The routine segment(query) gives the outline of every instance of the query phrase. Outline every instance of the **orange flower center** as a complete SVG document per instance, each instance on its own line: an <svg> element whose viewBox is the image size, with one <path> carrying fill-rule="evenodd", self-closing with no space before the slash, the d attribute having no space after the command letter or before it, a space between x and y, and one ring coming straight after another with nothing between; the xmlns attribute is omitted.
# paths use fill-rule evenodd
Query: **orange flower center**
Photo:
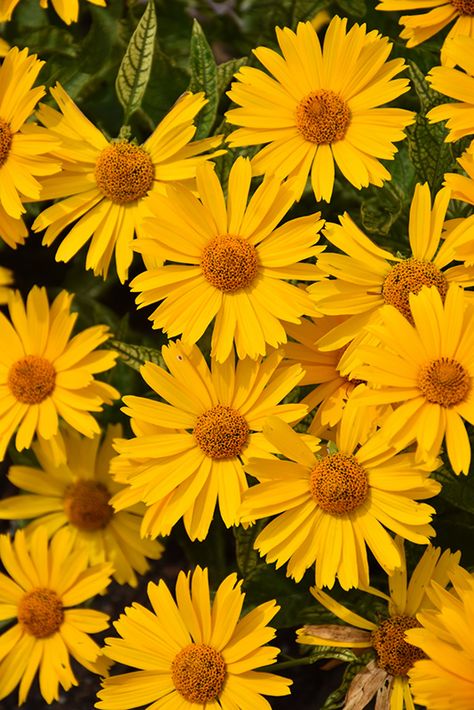
<svg viewBox="0 0 474 710"><path fill-rule="evenodd" d="M296 110L296 125L305 140L317 144L330 144L343 139L349 126L351 117L350 109L342 98L332 91L324 90L317 90L306 95L299 103Z"/></svg>
<svg viewBox="0 0 474 710"><path fill-rule="evenodd" d="M414 258L410 258L395 265L385 278L382 288L382 295L386 303L396 307L413 325L413 321L409 301L410 293L417 294L423 286L436 286L443 300L448 290L449 284L444 274L432 262L425 262Z"/></svg>
<svg viewBox="0 0 474 710"><path fill-rule="evenodd" d="M378 665L388 673L394 676L406 676L415 662L426 657L422 650L408 643L405 639L405 632L409 629L422 626L414 617L404 616L395 616L382 622L376 630L371 633L372 644L376 652Z"/></svg>
<svg viewBox="0 0 474 710"><path fill-rule="evenodd" d="M222 655L213 648L204 644L190 644L181 650L175 657L171 665L172 680L176 689L184 699L191 703L203 704L214 701L219 695L224 685L226 674L226 667Z"/></svg>
<svg viewBox="0 0 474 710"><path fill-rule="evenodd" d="M451 0L452 6L457 10L460 15L474 16L474 0Z"/></svg>
<svg viewBox="0 0 474 710"><path fill-rule="evenodd" d="M9 124L5 120L0 118L0 166L1 168L6 161L10 151L12 140L12 133Z"/></svg>
<svg viewBox="0 0 474 710"><path fill-rule="evenodd" d="M36 588L24 595L20 601L18 607L18 620L23 626L26 632L37 638L45 638L57 632L63 623L64 617L63 606L61 601L56 592L47 588Z"/></svg>
<svg viewBox="0 0 474 710"><path fill-rule="evenodd" d="M198 416L193 432L199 446L206 455L213 459L228 459L233 458L241 454L247 442L249 434L249 427L243 416L236 410L230 407L219 404Z"/></svg>
<svg viewBox="0 0 474 710"><path fill-rule="evenodd" d="M365 471L353 455L347 455L339 452L322 458L311 471L310 482L310 490L313 498L322 510L333 515L341 515L351 512L363 504L367 497L369 488L367 475Z"/></svg>
<svg viewBox="0 0 474 710"><path fill-rule="evenodd" d="M143 148L127 142L112 143L100 153L95 169L95 177L98 187L103 194L113 202L117 204L123 204L143 198L152 187L154 176L154 167L151 157Z"/></svg>
<svg viewBox="0 0 474 710"><path fill-rule="evenodd" d="M454 406L463 402L471 390L472 384L472 379L462 364L452 358L444 357L431 361L421 367L418 374L417 383L420 390L429 402L438 404L444 407L449 408Z"/></svg>
<svg viewBox="0 0 474 710"><path fill-rule="evenodd" d="M235 292L250 285L258 273L258 261L256 248L245 240L239 237L225 234L216 237L209 242L204 249L201 256L201 268L206 279L216 288L226 293Z"/></svg>
<svg viewBox="0 0 474 710"><path fill-rule="evenodd" d="M105 528L113 517L114 511L112 507L109 503L110 493L103 484L88 480L80 480L66 489L64 500L64 511L70 523L81 530L90 531L94 531Z"/></svg>
<svg viewBox="0 0 474 710"><path fill-rule="evenodd" d="M44 401L53 392L55 385L56 371L52 364L46 359L38 356L28 355L13 364L10 369L7 380L8 385L13 396L19 401L28 404L38 404Z"/></svg>

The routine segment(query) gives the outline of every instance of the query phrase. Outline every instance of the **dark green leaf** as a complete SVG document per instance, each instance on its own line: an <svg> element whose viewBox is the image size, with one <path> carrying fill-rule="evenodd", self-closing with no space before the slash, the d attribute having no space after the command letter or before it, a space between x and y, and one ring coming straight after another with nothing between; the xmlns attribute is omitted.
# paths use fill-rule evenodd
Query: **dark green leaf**
<svg viewBox="0 0 474 710"><path fill-rule="evenodd" d="M242 66L246 64L247 60L245 57L232 59L217 66L217 89L219 96L221 95L228 86L234 75Z"/></svg>
<svg viewBox="0 0 474 710"><path fill-rule="evenodd" d="M318 12L326 8L329 4L329 0L295 0L293 11L292 24L294 28L299 21L305 21L312 20Z"/></svg>
<svg viewBox="0 0 474 710"><path fill-rule="evenodd" d="M136 370L140 370L140 367L147 362L151 362L164 367L164 362L160 351L149 347L125 343L121 341L113 339L106 344L111 348L118 352L122 361L130 367Z"/></svg>
<svg viewBox="0 0 474 710"><path fill-rule="evenodd" d="M367 10L367 6L364 0L337 0L337 4L344 14L347 14L354 17L361 18L365 17Z"/></svg>
<svg viewBox="0 0 474 710"><path fill-rule="evenodd" d="M192 92L204 92L208 102L200 112L196 138L202 138L208 136L215 121L219 97L218 88L218 77L217 68L214 56L200 25L198 21L194 20L190 46L190 69L191 77L188 89Z"/></svg>
<svg viewBox="0 0 474 710"><path fill-rule="evenodd" d="M337 710L343 707L347 693L354 677L365 668L367 664L374 656L373 652L371 651L359 657L350 663L345 670L342 682L339 688L331 693L327 698L322 707L321 710Z"/></svg>

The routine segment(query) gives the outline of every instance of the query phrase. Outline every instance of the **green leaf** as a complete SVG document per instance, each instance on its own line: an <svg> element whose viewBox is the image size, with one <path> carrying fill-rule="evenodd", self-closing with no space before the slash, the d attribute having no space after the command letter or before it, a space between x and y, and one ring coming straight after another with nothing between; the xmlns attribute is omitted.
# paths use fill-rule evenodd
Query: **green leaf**
<svg viewBox="0 0 474 710"><path fill-rule="evenodd" d="M231 81L234 75L241 67L247 63L247 57L243 57L232 59L217 66L217 90L220 97Z"/></svg>
<svg viewBox="0 0 474 710"><path fill-rule="evenodd" d="M146 8L131 38L119 69L115 85L117 96L124 109L124 122L127 123L132 113L140 107L149 79L152 63L157 27L154 0L149 0Z"/></svg>
<svg viewBox="0 0 474 710"><path fill-rule="evenodd" d="M367 6L364 0L337 0L337 4L344 14L347 14L359 18L365 17L367 13Z"/></svg>
<svg viewBox="0 0 474 710"><path fill-rule="evenodd" d="M236 559L238 568L240 573L244 579L249 580L252 575L259 565L264 564L259 554L254 548L254 543L257 536L261 531L264 526L264 521L259 521L255 524L250 526L245 530L243 526L233 527L234 532L236 551Z"/></svg>
<svg viewBox="0 0 474 710"><path fill-rule="evenodd" d="M190 69L191 77L188 90L194 93L201 91L205 93L208 102L201 111L196 135L198 139L208 136L216 118L218 101L219 101L217 68L214 56L199 22L195 19L193 25L190 47Z"/></svg>
<svg viewBox="0 0 474 710"><path fill-rule="evenodd" d="M472 476L454 475L443 468L439 471L435 473L434 477L443 485L442 489L439 495L453 505L469 513L474 514L474 481Z"/></svg>
<svg viewBox="0 0 474 710"><path fill-rule="evenodd" d="M302 22L312 20L316 14L327 7L330 1L326 0L296 0L293 4L293 19L292 24L294 28L298 22Z"/></svg>
<svg viewBox="0 0 474 710"><path fill-rule="evenodd" d="M344 706L346 696L353 679L358 673L362 671L369 662L375 656L372 650L349 663L345 670L342 682L339 688L334 691L328 696L321 709L322 710L337 710Z"/></svg>
<svg viewBox="0 0 474 710"><path fill-rule="evenodd" d="M123 362L133 369L139 371L141 366L147 362L151 362L159 365L163 367L164 363L160 350L148 347L125 343L118 340L113 339L107 342L107 346L118 352Z"/></svg>

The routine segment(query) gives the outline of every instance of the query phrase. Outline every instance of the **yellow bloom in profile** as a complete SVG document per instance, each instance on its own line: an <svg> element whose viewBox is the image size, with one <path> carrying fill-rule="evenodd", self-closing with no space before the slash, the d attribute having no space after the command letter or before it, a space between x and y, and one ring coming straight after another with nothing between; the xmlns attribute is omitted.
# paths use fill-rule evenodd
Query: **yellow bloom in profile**
<svg viewBox="0 0 474 710"><path fill-rule="evenodd" d="M456 245L464 240L474 240L474 218L463 220L443 239L443 226L450 198L450 189L444 188L437 193L432 205L429 185L416 185L410 209L408 233L411 255L403 259L376 245L360 230L346 212L340 218L340 224L326 224L324 236L339 251L335 252L326 251L318 257L318 266L321 272L331 278L324 278L310 286L308 290L318 310L329 315L346 315L350 317L322 338L319 345L323 350L340 347L356 337L373 317L386 304L392 305L412 323L409 298L411 294L417 294L423 286L436 286L443 300L451 283L474 286L474 268L454 263Z"/></svg>
<svg viewBox="0 0 474 710"><path fill-rule="evenodd" d="M272 601L261 604L240 619L245 595L235 573L226 577L216 591L211 604L207 569L201 569L198 565L192 574L179 573L176 584L176 603L164 581L147 584L152 611L135 602L113 625L121 638L107 637L104 653L115 661L139 669L105 679L95 707L104 710L127 710L138 707L178 710L219 707L235 710L271 710L271 706L263 695L277 696L288 695L291 680L257 669L274 663L279 652L277 647L264 645L275 637L275 630L267 625L280 608Z"/></svg>
<svg viewBox="0 0 474 710"><path fill-rule="evenodd" d="M31 446L40 465L36 468L25 466L11 466L8 477L24 494L0 500L0 519L23 520L33 519L24 529L27 536L42 526L50 538L66 526L73 537L73 549L85 550L90 565L105 562L112 562L114 579L121 584L137 585L136 572L143 575L149 568L146 557L157 559L162 555L163 547L159 542L140 539L140 528L144 507L136 506L132 509L115 513L109 502L112 496L123 487L114 482L109 472L110 461L115 454L112 447L112 438L122 435L122 426L108 426L103 443L98 434L91 439L83 438L68 426L63 429L66 459L57 465L49 442L42 440Z"/></svg>
<svg viewBox="0 0 474 710"><path fill-rule="evenodd" d="M46 290L35 286L30 292L25 306L19 292L14 292L9 299L10 321L0 312L0 330L2 334L2 346L0 350L0 461L4 456L7 446L16 429L15 445L18 451L29 447L36 432L41 437L48 440L58 434L58 418L61 417L75 429L89 438L101 431L91 412L101 411L103 404L119 397L117 390L108 384L95 380L93 375L110 369L115 364L116 353L110 350L95 350L109 338L107 326L99 325L89 328L69 339L78 314L69 312L73 296L63 290L49 307Z"/></svg>
<svg viewBox="0 0 474 710"><path fill-rule="evenodd" d="M123 283L126 279L133 255L132 242L147 211L146 206L153 194L163 191L165 184L181 181L193 182L197 165L220 153L201 155L204 151L217 146L221 140L219 136L191 142L197 130L192 120L207 102L203 93L187 94L178 100L143 145L123 140L110 141L82 113L61 86L57 86L50 91L61 109L61 113L43 104L36 115L61 144L53 154L63 162L61 175L43 181L42 199L61 199L38 216L33 225L35 231L46 229L42 244L51 245L64 230L75 223L63 240L56 254L56 261L68 261L91 239L85 266L105 278L114 252L118 276Z"/></svg>
<svg viewBox="0 0 474 710"><path fill-rule="evenodd" d="M425 705L432 710L445 710L450 707L460 710L472 710L474 703L474 650L472 638L472 632L474 625L474 577L460 567L451 572L450 577L454 587L448 591L434 580L426 592L434 605L433 609L423 609L416 615L423 628L414 628L407 633L408 641L421 649L428 659L417 661L410 671L409 676L412 693L417 704Z"/></svg>
<svg viewBox="0 0 474 710"><path fill-rule="evenodd" d="M263 432L278 452L284 454L289 461L252 458L245 469L260 481L245 493L240 511L241 522L250 522L273 515L277 516L256 536L255 547L268 563L277 562L277 568L288 562L287 574L299 582L308 568L316 562L316 585L332 587L336 579L344 589L369 585L367 546L384 570L390 575L401 563L399 551L387 528L418 544L427 544L434 533L430 523L434 508L415 500L431 497L439 492L441 485L427 476L437 465L436 460L424 465L416 464L414 454L395 455L395 450L386 446L379 436L375 436L358 448L361 424L354 407L345 407L336 443L339 451L317 458L298 434L276 417L269 418Z"/></svg>
<svg viewBox="0 0 474 710"><path fill-rule="evenodd" d="M83 551L72 551L72 539L66 529L60 532L48 547L46 531L38 528L28 542L22 530L17 532L13 541L6 535L0 536L0 558L7 574L0 573L0 613L2 620L16 622L0 635L0 699L5 698L19 684L19 705L25 702L33 680L38 672L40 693L48 704L58 699L59 684L65 691L78 684L70 664L70 656L89 670L102 675L107 672L108 663L101 653L101 649L89 635L107 629L109 616L89 608L75 608L95 595L102 593L110 582L111 564L101 564L87 568L87 554Z"/></svg>
<svg viewBox="0 0 474 710"><path fill-rule="evenodd" d="M32 88L44 62L37 59L35 55L28 55L28 49L19 50L14 46L6 55L0 68L0 236L10 247L15 248L19 244L23 244L28 233L22 218L24 212L23 199L39 200L41 190L41 178L59 171L60 163L46 154L53 149L57 142L54 138L32 127L32 123L26 123L40 98L45 94L44 86Z"/></svg>
<svg viewBox="0 0 474 710"><path fill-rule="evenodd" d="M0 266L0 304L7 304L8 300L11 290L10 286L13 284L13 274L10 270Z"/></svg>
<svg viewBox="0 0 474 710"><path fill-rule="evenodd" d="M169 404L135 396L126 396L124 412L130 416L135 439L119 440L115 446L120 455L112 461L112 469L118 482L128 484L129 489L115 495L111 502L118 511L142 500L148 507L142 526L142 536L167 535L182 516L189 538L202 540L206 537L218 499L221 516L227 528L239 523L237 513L243 492L248 486L241 460L253 456L270 456L271 447L261 433L264 417L275 414L292 423L305 415L306 407L300 404L278 404L301 380L303 372L299 365L278 369L282 356L276 352L262 362L245 359L235 364L232 355L223 364L213 361L211 371L197 346L186 346L178 341L162 348L162 355L169 371L149 362L141 368L142 376L153 391Z"/></svg>
<svg viewBox="0 0 474 710"><path fill-rule="evenodd" d="M144 222L149 238L137 241L137 248L146 255L159 257L173 263L143 272L131 282L132 290L141 292L136 301L140 308L164 299L150 317L154 328L162 328L170 338L181 333L184 341L195 343L214 319L211 355L222 363L229 357L234 340L239 358L250 357L254 359L266 353L268 346L277 347L288 340L282 320L299 324L302 315L316 312L306 291L286 282L291 279L302 281L315 279L319 273L314 264L302 262L318 255L323 247L315 246L322 223L320 212L291 220L276 227L295 201L292 186L274 177L265 179L248 202L251 182L251 168L248 159L239 157L230 171L227 202L213 167L207 163L197 169L197 188L200 200L185 188L168 189L167 196L155 195L149 203L155 217Z"/></svg>
<svg viewBox="0 0 474 710"><path fill-rule="evenodd" d="M448 142L457 141L464 137L474 135L474 18L473 16L471 37L457 37L449 42L447 51L453 65L459 65L463 71L458 69L444 66L432 68L427 79L433 89L455 100L455 101L436 106L428 112L427 117L431 122L446 120L446 127L449 131L448 136L444 139ZM474 1L472 5L474 17Z"/></svg>
<svg viewBox="0 0 474 710"><path fill-rule="evenodd" d="M467 299L460 286L450 285L444 304L437 289L423 287L419 294L410 296L410 306L414 323L413 327L392 305L382 308L382 324L368 327L380 341L379 347L360 346L357 352L365 364L354 367L353 376L364 378L377 387L354 393L353 400L365 404L393 403L398 405L385 421L381 431L388 444L401 448L417 440L419 458L438 456L444 437L449 460L455 473L468 473L471 459L470 442L462 419L474 425L474 306Z"/></svg>
<svg viewBox="0 0 474 710"><path fill-rule="evenodd" d="M241 67L228 95L239 107L226 112L228 123L242 126L228 136L231 147L267 144L252 160L254 174L271 173L283 178L296 176L297 195L301 197L309 175L316 200L330 201L333 189L336 163L344 177L358 189L373 184L380 186L392 176L378 159L392 160L397 150L393 144L405 137L403 129L413 121L414 113L406 110L380 107L409 90L408 79L392 79L407 67L402 59L387 60L392 45L376 31L367 32L365 25L355 25L347 32L347 19L334 17L328 27L322 48L318 37L310 22L299 23L296 32L288 28L275 28L282 55L263 46L253 50L256 57L272 76L255 67Z"/></svg>
<svg viewBox="0 0 474 710"><path fill-rule="evenodd" d="M399 37L407 40L407 47L414 47L429 39L445 28L454 20L456 21L446 36L441 49L441 62L445 65L453 64L448 52L451 41L461 36L469 36L474 37L474 4L473 0L381 0L375 9L383 11L394 11L398 12L406 10L414 11L427 9L430 11L403 16L399 19L404 28Z"/></svg>
<svg viewBox="0 0 474 710"><path fill-rule="evenodd" d="M78 21L79 13L79 0L50 0L55 11L64 22L68 25ZM0 22L10 21L13 12L21 0L0 0ZM92 4L101 7L106 7L106 0L86 0ZM40 6L44 9L48 9L48 0L40 0Z"/></svg>
<svg viewBox="0 0 474 710"><path fill-rule="evenodd" d="M420 626L417 614L432 606L426 589L432 581L445 588L453 571L458 567L460 553L441 552L440 548L428 546L407 583L407 570L403 543L399 537L395 541L401 557L401 566L388 578L390 596L374 588L367 588L367 592L388 602L385 618L374 621L364 618L347 608L316 587L310 590L316 600L339 618L352 626L346 627L340 625L306 626L298 630L298 642L303 644L358 649L373 649L375 656L362 671L353 678L346 697L344 707L361 710L377 695L377 706L394 710L415 710L407 675L412 667L424 655L420 650L407 641L406 632L413 633L410 629ZM439 710L446 710L449 705L439 706ZM429 710L435 710L435 706L428 705ZM458 710L462 709L457 705L453 705Z"/></svg>

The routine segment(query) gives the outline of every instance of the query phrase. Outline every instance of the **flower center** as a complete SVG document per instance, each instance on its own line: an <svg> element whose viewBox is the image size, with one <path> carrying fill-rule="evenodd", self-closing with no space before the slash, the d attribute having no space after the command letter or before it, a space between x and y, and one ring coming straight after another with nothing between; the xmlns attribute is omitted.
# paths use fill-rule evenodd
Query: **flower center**
<svg viewBox="0 0 474 710"><path fill-rule="evenodd" d="M395 616L382 622L376 630L371 635L372 643L377 655L378 665L388 673L394 676L406 676L415 662L426 657L422 650L408 643L405 639L405 632L409 629L422 626L414 617L404 616Z"/></svg>
<svg viewBox="0 0 474 710"><path fill-rule="evenodd" d="M38 638L45 638L57 632L63 623L64 617L63 606L61 601L57 594L52 590L45 588L36 588L24 595L20 601L18 607L18 620L29 634Z"/></svg>
<svg viewBox="0 0 474 710"><path fill-rule="evenodd" d="M461 15L474 16L474 0L451 0L452 5Z"/></svg>
<svg viewBox="0 0 474 710"><path fill-rule="evenodd" d="M55 385L56 371L52 364L46 359L38 356L28 355L19 360L12 365L9 372L7 382L13 396L19 401L28 404L38 404L45 400L53 392Z"/></svg>
<svg viewBox="0 0 474 710"><path fill-rule="evenodd" d="M457 361L451 358L443 357L423 365L418 372L417 384L422 393L429 402L438 404L447 408L454 406L464 401L471 389L472 385L471 377L464 367Z"/></svg>
<svg viewBox="0 0 474 710"><path fill-rule="evenodd" d="M249 427L243 416L236 410L230 407L219 404L198 416L193 432L199 446L206 455L213 459L229 459L241 454L247 442L249 434Z"/></svg>
<svg viewBox="0 0 474 710"><path fill-rule="evenodd" d="M103 484L87 480L80 480L66 489L64 500L64 511L70 523L81 530L90 531L94 531L105 528L110 521L114 513L112 506L109 505L110 493Z"/></svg>
<svg viewBox="0 0 474 710"><path fill-rule="evenodd" d="M349 108L344 100L334 92L325 90L320 90L309 93L299 103L296 110L296 125L305 140L317 144L329 144L343 139L350 123L351 113Z"/></svg>
<svg viewBox="0 0 474 710"><path fill-rule="evenodd" d="M10 151L12 140L12 133L9 124L5 120L0 118L0 166L1 168L6 161Z"/></svg>
<svg viewBox="0 0 474 710"><path fill-rule="evenodd" d="M202 704L214 701L219 695L223 687L226 674L226 666L221 654L213 648L204 644L190 644L181 650L175 657L171 665L172 680L176 689L188 702Z"/></svg>
<svg viewBox="0 0 474 710"><path fill-rule="evenodd" d="M353 455L347 455L339 452L322 458L311 471L310 484L311 495L323 511L336 515L341 515L351 512L360 506L367 498L369 487L367 475L365 471Z"/></svg>
<svg viewBox="0 0 474 710"><path fill-rule="evenodd" d="M152 187L154 176L154 167L151 157L143 148L127 142L118 142L110 145L102 151L96 163L95 174L97 185L101 192L113 202L119 204L123 204L143 198Z"/></svg>
<svg viewBox="0 0 474 710"><path fill-rule="evenodd" d="M413 321L409 301L410 293L417 294L423 286L436 286L441 296L443 301L448 290L449 284L443 273L432 262L425 262L414 258L410 258L394 265L386 277L382 287L382 295L386 303L396 307L413 325Z"/></svg>
<svg viewBox="0 0 474 710"><path fill-rule="evenodd" d="M246 287L251 284L258 272L258 265L257 252L254 246L250 244L242 238L230 235L222 235L216 237L209 242L204 249L201 256L201 268L206 279L216 288L226 293L230 293Z"/></svg>

